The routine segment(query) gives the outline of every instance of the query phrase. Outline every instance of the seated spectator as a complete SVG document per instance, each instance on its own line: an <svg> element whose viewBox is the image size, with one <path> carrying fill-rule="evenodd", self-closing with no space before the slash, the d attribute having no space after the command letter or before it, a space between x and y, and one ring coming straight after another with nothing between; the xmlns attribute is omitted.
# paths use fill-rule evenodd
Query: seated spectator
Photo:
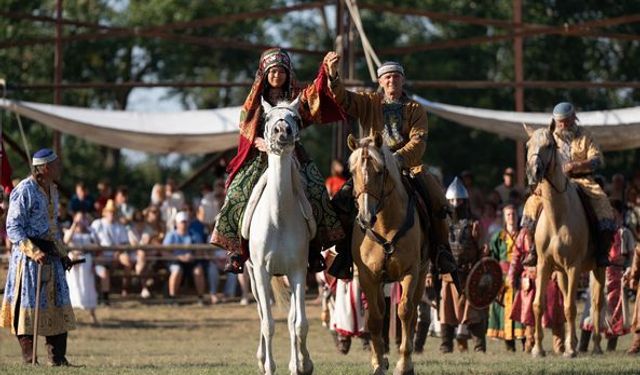
<svg viewBox="0 0 640 375"><path fill-rule="evenodd" d="M147 226L151 229L151 237L150 244L162 244L166 233L166 228L164 223L161 218L161 212L159 207L152 205L143 211L143 212Z"/></svg>
<svg viewBox="0 0 640 375"><path fill-rule="evenodd" d="M174 179L168 178L165 187L165 199L161 207L162 217L166 225L167 231L173 230L175 226L175 217L177 214L185 204L185 198L183 193L177 189Z"/></svg>
<svg viewBox="0 0 640 375"><path fill-rule="evenodd" d="M102 210L102 217L93 221L91 227L99 241L99 245L107 247L111 246L126 245L130 244L126 228L115 219L116 209L114 201L109 199ZM123 280L123 285L122 294L127 295L128 279L130 274L135 260L131 260L127 252L122 253L106 249L101 255L105 263L96 265L95 270L100 280L101 302L107 305L109 304L110 282L110 269L114 266L120 264L125 267L125 276Z"/></svg>
<svg viewBox="0 0 640 375"><path fill-rule="evenodd" d="M153 229L149 227L145 221L145 217L141 211L135 211L132 217L132 220L128 229L129 244L133 246L145 245L149 245L154 234ZM139 278L141 285L141 297L144 299L150 298L151 294L149 288L151 287L153 280L148 277L148 269L146 260L147 258L147 251L139 249L136 253L135 273Z"/></svg>
<svg viewBox="0 0 640 375"><path fill-rule="evenodd" d="M133 219L133 215L135 211L135 207L128 202L128 188L125 186L120 186L116 189L116 193L114 198L117 210L118 219L122 225L128 225L131 221Z"/></svg>
<svg viewBox="0 0 640 375"><path fill-rule="evenodd" d="M198 202L196 206L198 208L198 212L203 212L200 219L208 228L212 229L215 222L215 218L218 212L218 208L216 200L215 193L210 183L204 183L201 187L201 197Z"/></svg>
<svg viewBox="0 0 640 375"><path fill-rule="evenodd" d="M161 207L165 199L165 190L164 185L160 183L156 183L152 188L150 199L150 205L155 205L153 206Z"/></svg>
<svg viewBox="0 0 640 375"><path fill-rule="evenodd" d="M203 296L205 287L204 272L202 264L196 261L193 250L174 250L172 255L176 259L171 261L169 265L170 274L169 281L169 297L174 305L175 301L184 274L192 273L194 280L198 297L198 303L203 305ZM193 240L189 232L189 215L185 212L179 212L176 216L176 229L168 232L163 241L163 245L173 245L177 244L184 245L189 245L193 244Z"/></svg>
<svg viewBox="0 0 640 375"><path fill-rule="evenodd" d="M97 294L95 282L93 254L90 252L84 251L80 248L87 245L93 245L97 244L97 239L90 229L86 213L79 211L75 214L70 228L66 231L63 239L64 243L70 247L71 251L68 256L73 260L84 258L84 263L74 265L66 275L71 303L72 307L89 311L93 324L97 324L97 319L95 314L95 310L97 305Z"/></svg>
<svg viewBox="0 0 640 375"><path fill-rule="evenodd" d="M72 215L78 212L82 212L93 216L94 210L94 199L90 194L84 182L77 182L75 188L75 193L72 197L69 203L69 213Z"/></svg>
<svg viewBox="0 0 640 375"><path fill-rule="evenodd" d="M98 217L102 216L102 210L105 206L108 200L112 200L112 193L110 184L105 180L103 180L97 183L98 196L95 201L94 206L95 212Z"/></svg>

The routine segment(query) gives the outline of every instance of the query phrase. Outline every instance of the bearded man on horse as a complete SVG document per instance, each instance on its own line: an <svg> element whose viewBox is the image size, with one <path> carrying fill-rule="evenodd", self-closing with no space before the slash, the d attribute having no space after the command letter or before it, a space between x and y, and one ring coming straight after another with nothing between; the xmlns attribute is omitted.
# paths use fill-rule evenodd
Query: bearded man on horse
<svg viewBox="0 0 640 375"><path fill-rule="evenodd" d="M374 93L354 93L346 90L338 74L337 68L340 57L336 52L329 52L324 60L329 76L329 87L338 105L348 114L359 120L364 136L377 131L382 134L384 142L392 152L401 170L409 170L411 177L411 184L428 208L431 233L427 234L435 251L429 251L432 262L442 274L454 272L456 268L448 242L446 217L448 205L441 187L433 175L428 173L422 164L422 158L426 149L426 141L428 132L426 111L420 104L409 98L403 90L405 76L403 67L398 62L385 62L376 71L381 90ZM332 200L345 228L346 238L336 246L338 254L328 273L340 278L352 278L351 235L354 215L352 190L354 185L349 180Z"/></svg>
<svg viewBox="0 0 640 375"><path fill-rule="evenodd" d="M558 148L558 154L561 159L564 173L576 184L588 203L591 207L597 219L597 240L595 253L597 267L609 267L608 254L616 227L614 219L614 213L607 196L603 190L594 179L594 171L603 165L603 156L601 150L586 130L578 126L576 113L573 104L566 102L561 102L554 107L552 120L550 128ZM527 233L526 241L530 252L522 263L526 266L537 266L537 254L533 238L538 217L542 207L542 199L539 191L534 191L525 203L522 224ZM558 186L554 188L561 192L564 186Z"/></svg>

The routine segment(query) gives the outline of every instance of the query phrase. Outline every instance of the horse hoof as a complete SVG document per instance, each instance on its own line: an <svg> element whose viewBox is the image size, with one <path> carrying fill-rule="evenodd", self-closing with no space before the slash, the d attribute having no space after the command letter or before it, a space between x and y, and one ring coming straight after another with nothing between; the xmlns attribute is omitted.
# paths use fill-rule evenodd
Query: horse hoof
<svg viewBox="0 0 640 375"><path fill-rule="evenodd" d="M389 362L388 358L385 357L383 360L382 366L385 370L385 371L389 369Z"/></svg>
<svg viewBox="0 0 640 375"><path fill-rule="evenodd" d="M531 353L533 358L542 358L546 356L546 355L545 351L540 349L534 348Z"/></svg>
<svg viewBox="0 0 640 375"><path fill-rule="evenodd" d="M385 375L386 373L386 369L383 368L383 366L378 366L372 374L373 375Z"/></svg>
<svg viewBox="0 0 640 375"><path fill-rule="evenodd" d="M602 355L604 354L601 348L597 347L594 347L594 348L592 352L593 355Z"/></svg>
<svg viewBox="0 0 640 375"><path fill-rule="evenodd" d="M562 354L564 358L575 358L577 357L577 353L574 351L566 351Z"/></svg>

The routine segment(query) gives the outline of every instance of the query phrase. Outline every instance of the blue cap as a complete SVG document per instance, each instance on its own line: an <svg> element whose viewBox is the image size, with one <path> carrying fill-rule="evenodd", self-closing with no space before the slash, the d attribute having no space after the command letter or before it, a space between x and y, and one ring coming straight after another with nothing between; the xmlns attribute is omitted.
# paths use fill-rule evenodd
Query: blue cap
<svg viewBox="0 0 640 375"><path fill-rule="evenodd" d="M567 102L561 102L554 107L553 112L553 118L556 120L562 120L570 117L575 114L574 106L571 103Z"/></svg>
<svg viewBox="0 0 640 375"><path fill-rule="evenodd" d="M33 154L32 163L33 166L37 166L47 164L57 159L56 153L52 149L44 148L39 150Z"/></svg>

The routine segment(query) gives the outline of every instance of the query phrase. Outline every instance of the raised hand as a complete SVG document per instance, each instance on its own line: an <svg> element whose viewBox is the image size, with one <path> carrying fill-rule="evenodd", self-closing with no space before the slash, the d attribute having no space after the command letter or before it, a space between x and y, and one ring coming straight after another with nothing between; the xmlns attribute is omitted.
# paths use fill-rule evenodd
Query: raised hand
<svg viewBox="0 0 640 375"><path fill-rule="evenodd" d="M331 78L335 78L338 72L338 63L340 59L340 55L335 52L336 51L331 51L326 54L323 61L327 69L327 72Z"/></svg>

